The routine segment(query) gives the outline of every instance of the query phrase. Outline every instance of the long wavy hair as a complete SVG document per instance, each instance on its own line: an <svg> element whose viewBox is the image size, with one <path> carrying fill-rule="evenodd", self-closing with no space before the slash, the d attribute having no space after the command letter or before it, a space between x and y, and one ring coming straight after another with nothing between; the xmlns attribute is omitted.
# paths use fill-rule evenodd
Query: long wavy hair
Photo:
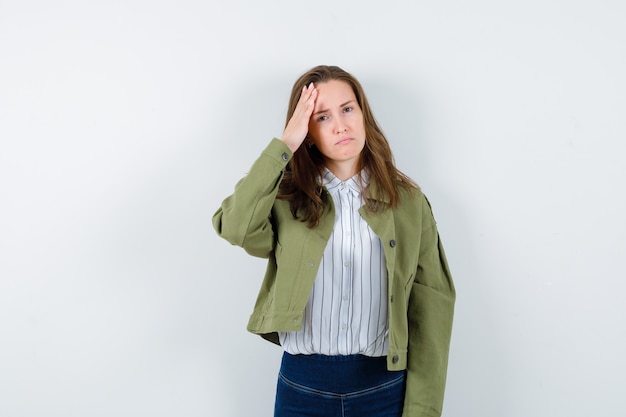
<svg viewBox="0 0 626 417"><path fill-rule="evenodd" d="M401 196L400 189L414 190L418 187L411 179L396 168L393 156L388 142L373 115L362 86L354 76L337 66L316 66L302 75L293 86L289 102L285 126L292 117L304 86L314 82L315 85L333 80L343 81L351 87L362 112L366 136L365 145L360 155L357 169L367 171L368 183L362 191L364 196L369 198L366 205L369 210L376 211L381 206L380 201L387 202L382 208L393 208L399 204ZM311 143L310 137L307 137L287 165L279 190L278 198L290 201L291 211L294 217L308 223L308 227L313 228L318 225L325 209L323 188L320 182L324 169L324 157L315 145Z"/></svg>

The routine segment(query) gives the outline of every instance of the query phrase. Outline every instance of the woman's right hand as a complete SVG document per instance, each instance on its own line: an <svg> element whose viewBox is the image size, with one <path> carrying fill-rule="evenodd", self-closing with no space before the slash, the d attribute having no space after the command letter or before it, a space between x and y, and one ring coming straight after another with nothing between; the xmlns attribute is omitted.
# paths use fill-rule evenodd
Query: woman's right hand
<svg viewBox="0 0 626 417"><path fill-rule="evenodd" d="M308 84L310 85L303 87L300 98L297 104L293 114L288 123L282 135L281 139L290 149L294 153L300 146L305 139L308 132L308 126L310 118L314 108L317 95L317 91L313 83Z"/></svg>

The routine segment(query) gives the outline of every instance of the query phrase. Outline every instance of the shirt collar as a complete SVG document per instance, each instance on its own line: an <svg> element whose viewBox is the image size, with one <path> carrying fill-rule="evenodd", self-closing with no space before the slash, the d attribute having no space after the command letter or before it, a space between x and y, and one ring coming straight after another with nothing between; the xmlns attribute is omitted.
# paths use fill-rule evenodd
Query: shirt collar
<svg viewBox="0 0 626 417"><path fill-rule="evenodd" d="M360 196L367 183L367 174L365 170L363 170L352 177L345 181L342 181L333 174L328 168L324 168L324 171L322 179L322 185L326 187L330 193L341 188L341 185L345 185L355 196Z"/></svg>

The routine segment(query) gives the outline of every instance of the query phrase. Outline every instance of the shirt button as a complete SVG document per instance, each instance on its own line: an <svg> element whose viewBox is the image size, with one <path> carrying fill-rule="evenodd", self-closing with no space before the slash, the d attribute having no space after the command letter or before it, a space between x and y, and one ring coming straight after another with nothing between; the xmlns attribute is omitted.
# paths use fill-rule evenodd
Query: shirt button
<svg viewBox="0 0 626 417"><path fill-rule="evenodd" d="M347 301L349 297L346 295L344 295L343 298L344 301Z"/></svg>
<svg viewBox="0 0 626 417"><path fill-rule="evenodd" d="M399 357L398 355L394 355L392 359L392 363L394 363L394 364L399 362Z"/></svg>
<svg viewBox="0 0 626 417"><path fill-rule="evenodd" d="M344 266L347 267L351 264L347 261L345 263L344 261Z"/></svg>
<svg viewBox="0 0 626 417"><path fill-rule="evenodd" d="M289 158L288 154L285 151L283 154L282 152L281 158L285 161L287 161Z"/></svg>
<svg viewBox="0 0 626 417"><path fill-rule="evenodd" d="M392 248L396 246L396 241L392 239L389 243Z"/></svg>

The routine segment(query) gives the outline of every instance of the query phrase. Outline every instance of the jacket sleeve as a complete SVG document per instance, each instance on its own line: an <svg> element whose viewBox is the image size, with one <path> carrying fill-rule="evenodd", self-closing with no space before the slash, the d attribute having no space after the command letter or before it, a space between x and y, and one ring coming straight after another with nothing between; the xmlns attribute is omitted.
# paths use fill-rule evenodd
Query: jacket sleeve
<svg viewBox="0 0 626 417"><path fill-rule="evenodd" d="M274 232L271 217L271 212L285 168L293 154L281 140L274 138L254 163L246 176L237 183L233 194L226 198L213 216L213 225L218 235L222 237L234 245L240 246L253 256L267 258L274 249Z"/></svg>
<svg viewBox="0 0 626 417"><path fill-rule="evenodd" d="M441 416L446 380L447 368L456 293L444 251L428 201L424 197L423 204L424 228L422 233L417 271L412 287L408 308L409 343L408 354L406 392L403 417L437 417Z"/></svg>

